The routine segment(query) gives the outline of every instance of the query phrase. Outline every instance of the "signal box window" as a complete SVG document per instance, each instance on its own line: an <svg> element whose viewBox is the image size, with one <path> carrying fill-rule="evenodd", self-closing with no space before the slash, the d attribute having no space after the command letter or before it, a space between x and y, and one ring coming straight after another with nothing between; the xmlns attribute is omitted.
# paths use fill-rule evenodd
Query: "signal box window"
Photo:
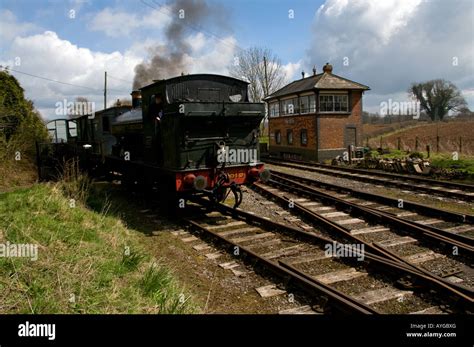
<svg viewBox="0 0 474 347"><path fill-rule="evenodd" d="M287 130L287 143L288 145L292 145L293 143L293 131L291 130Z"/></svg>
<svg viewBox="0 0 474 347"><path fill-rule="evenodd" d="M300 138L301 144L302 146L306 146L308 142L307 135L307 129L302 129L300 134Z"/></svg>
<svg viewBox="0 0 474 347"><path fill-rule="evenodd" d="M275 130L275 140L276 144L281 144L281 133L278 129L276 132Z"/></svg>

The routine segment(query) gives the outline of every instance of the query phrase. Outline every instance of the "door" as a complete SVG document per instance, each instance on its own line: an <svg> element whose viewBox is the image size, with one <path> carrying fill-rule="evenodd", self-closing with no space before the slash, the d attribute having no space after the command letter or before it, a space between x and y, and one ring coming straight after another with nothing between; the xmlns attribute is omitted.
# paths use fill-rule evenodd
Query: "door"
<svg viewBox="0 0 474 347"><path fill-rule="evenodd" d="M348 145L352 145L355 147L357 144L357 129L354 127L348 127L344 130L346 131L345 137L346 147L350 146Z"/></svg>

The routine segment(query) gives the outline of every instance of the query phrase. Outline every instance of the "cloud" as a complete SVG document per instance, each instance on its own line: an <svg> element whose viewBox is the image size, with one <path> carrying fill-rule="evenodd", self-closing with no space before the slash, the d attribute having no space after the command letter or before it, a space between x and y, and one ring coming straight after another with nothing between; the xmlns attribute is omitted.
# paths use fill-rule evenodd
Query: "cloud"
<svg viewBox="0 0 474 347"><path fill-rule="evenodd" d="M131 82L124 82L133 80L133 68L143 58L134 51L104 53L77 46L66 40L60 39L55 32L47 31L41 34L15 38L8 52L10 56L21 57L21 66L11 66L12 69L80 86L84 86L88 88L65 85L47 81L18 73L12 72L19 80L26 93L27 97L33 100L40 111L47 118L57 118L51 111L57 101L61 101L65 98L72 102L78 96L84 96L97 104L97 109L101 109L103 104L103 95L104 71L125 81L110 78L108 82L109 96L109 104L117 98L127 97L131 89ZM0 61L3 66L9 62Z"/></svg>
<svg viewBox="0 0 474 347"><path fill-rule="evenodd" d="M390 0L383 1L369 0L363 1L329 0L316 11L312 29L311 47L307 52L306 65L312 65L316 62L323 63L327 61L332 63L335 73L371 86L370 94L384 96L407 94L407 90L412 82L418 82L438 78L444 78L456 84L461 89L470 89L474 84L474 57L472 27L472 17L474 6L472 2L461 0L448 1Z"/></svg>
<svg viewBox="0 0 474 347"><path fill-rule="evenodd" d="M170 21L169 9L167 6L163 6L158 9L147 11L147 13L142 15L123 11L119 9L109 8L105 8L93 16L88 25L88 28L93 31L99 31L104 33L110 37L118 37L127 36L136 31L142 29L148 29L159 30L164 28Z"/></svg>
<svg viewBox="0 0 474 347"><path fill-rule="evenodd" d="M93 89L65 85L47 81L18 73L12 72L19 80L26 93L27 97L33 100L36 106L46 119L59 118L54 113L54 105L66 98L70 102L78 96L83 96L96 103L96 109L103 109L103 95L104 71L108 71L108 107L118 98L128 98L132 87L135 66L143 61L149 51L157 45L158 41L154 39L148 39L142 42L136 42L123 52L117 51L108 53L97 51L84 47L80 47L67 40L59 38L56 32L47 31L40 34L15 38L8 50L6 56L21 57L21 66L10 66L12 69ZM236 41L234 37L230 36L217 40L199 33L186 38L192 48L189 54L185 54L184 61L187 68L186 73L205 73L228 74L227 68L233 60ZM0 59L0 65L9 65L8 61Z"/></svg>
<svg viewBox="0 0 474 347"><path fill-rule="evenodd" d="M8 42L12 40L16 37L30 32L38 29L38 26L32 23L25 22L23 23L18 22L16 17L11 11L7 10L0 10L0 24L1 22L0 31L0 41L3 43Z"/></svg>
<svg viewBox="0 0 474 347"><path fill-rule="evenodd" d="M291 82L292 81L296 79L300 79L301 77L300 73L301 73L302 64L302 60L297 61L299 62L294 63L290 62L284 65L282 65L282 68L284 72L286 80Z"/></svg>

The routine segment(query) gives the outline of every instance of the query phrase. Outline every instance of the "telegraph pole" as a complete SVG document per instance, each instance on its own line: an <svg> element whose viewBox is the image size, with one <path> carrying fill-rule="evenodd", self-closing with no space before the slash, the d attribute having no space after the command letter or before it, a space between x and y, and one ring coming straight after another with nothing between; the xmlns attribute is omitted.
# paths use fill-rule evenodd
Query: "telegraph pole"
<svg viewBox="0 0 474 347"><path fill-rule="evenodd" d="M104 111L107 107L107 78L107 71L105 71L104 86Z"/></svg>
<svg viewBox="0 0 474 347"><path fill-rule="evenodd" d="M268 96L268 84L267 67L267 63L265 55L263 58L264 62L264 72L265 84L264 97Z"/></svg>

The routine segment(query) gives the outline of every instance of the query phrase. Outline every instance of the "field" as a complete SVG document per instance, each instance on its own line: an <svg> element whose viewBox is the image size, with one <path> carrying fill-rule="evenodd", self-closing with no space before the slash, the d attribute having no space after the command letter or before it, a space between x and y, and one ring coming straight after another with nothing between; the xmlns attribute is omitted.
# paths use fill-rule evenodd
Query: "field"
<svg viewBox="0 0 474 347"><path fill-rule="evenodd" d="M383 148L397 149L400 142L400 150L405 150L425 152L428 144L431 148L431 152L448 153L457 152L461 155L474 156L474 121L449 121L451 122L427 123L422 123L418 125L409 124L406 128L395 130L389 125L382 126L364 125L364 137L363 144L366 145L367 141L367 136L369 136L368 145L373 148L377 148L381 146L381 137ZM379 134L384 131L385 129L385 134ZM418 138L418 144L416 143Z"/></svg>

